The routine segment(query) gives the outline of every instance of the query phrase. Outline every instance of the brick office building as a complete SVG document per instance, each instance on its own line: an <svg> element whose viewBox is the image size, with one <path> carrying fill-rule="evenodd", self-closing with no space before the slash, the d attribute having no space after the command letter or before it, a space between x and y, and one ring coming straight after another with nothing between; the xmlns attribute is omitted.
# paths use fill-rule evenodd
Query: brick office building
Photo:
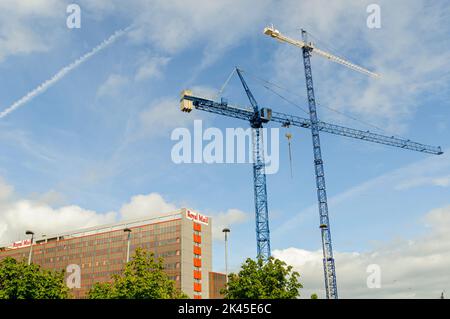
<svg viewBox="0 0 450 319"><path fill-rule="evenodd" d="M165 272L176 282L176 286L192 298L198 299L207 298L220 298L219 290L223 287L224 274L210 274L212 267L212 244L211 219L193 210L184 208L177 211L154 218L143 218L134 220L58 234L35 237L32 252L32 261L44 268L57 270L68 269L66 277L70 275L74 268L78 269L81 276L81 288L72 288L72 295L76 298L83 298L95 282L109 281L112 274L121 273L126 262L128 239L128 234L124 229L130 229L130 256L138 246L155 253L155 257L164 257ZM15 243L9 246L0 248L0 260L8 256L18 259L28 258L30 250L30 240ZM217 278L212 280L210 288L210 278Z"/></svg>

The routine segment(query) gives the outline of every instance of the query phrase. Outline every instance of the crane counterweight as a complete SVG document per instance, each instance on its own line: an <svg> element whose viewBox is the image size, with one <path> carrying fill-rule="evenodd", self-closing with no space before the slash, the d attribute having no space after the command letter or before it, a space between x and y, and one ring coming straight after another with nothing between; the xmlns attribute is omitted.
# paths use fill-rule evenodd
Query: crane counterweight
<svg viewBox="0 0 450 319"><path fill-rule="evenodd" d="M193 102L185 97L190 96L192 96L192 91L188 90L184 90L181 92L180 107L181 111L184 112L188 113L192 111L193 107Z"/></svg>

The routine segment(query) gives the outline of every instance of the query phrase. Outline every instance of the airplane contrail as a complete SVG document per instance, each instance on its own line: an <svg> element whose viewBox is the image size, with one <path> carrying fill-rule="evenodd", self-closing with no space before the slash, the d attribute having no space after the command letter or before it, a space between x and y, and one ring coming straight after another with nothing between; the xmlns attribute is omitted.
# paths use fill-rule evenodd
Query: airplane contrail
<svg viewBox="0 0 450 319"><path fill-rule="evenodd" d="M3 118L9 114L33 99L33 98L46 91L50 87L61 79L70 72L75 69L90 58L99 52L107 47L120 37L126 33L132 27L130 26L128 27L117 31L108 38L101 43L95 47L89 52L80 57L76 60L63 68L50 78L41 84L21 98L12 104L7 108L0 113L0 118Z"/></svg>

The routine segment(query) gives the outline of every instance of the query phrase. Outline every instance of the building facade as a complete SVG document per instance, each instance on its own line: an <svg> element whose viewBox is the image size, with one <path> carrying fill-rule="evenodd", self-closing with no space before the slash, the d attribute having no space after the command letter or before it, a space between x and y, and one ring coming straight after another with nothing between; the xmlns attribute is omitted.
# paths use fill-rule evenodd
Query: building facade
<svg viewBox="0 0 450 319"><path fill-rule="evenodd" d="M144 218L54 235L40 236L36 238L32 247L32 262L38 264L47 269L66 270L66 279L74 298L84 298L94 283L110 281L112 275L121 273L126 262L129 239L131 257L136 248L141 247L154 253L156 257L164 257L165 272L175 281L177 287L193 299L210 298L210 282L212 267L212 243L211 218L201 214L194 210L183 208L177 211L154 218ZM0 248L0 260L9 256L19 260L28 258L31 246L29 239ZM216 293L212 298L221 298ZM132 230L129 234L125 229Z"/></svg>
<svg viewBox="0 0 450 319"><path fill-rule="evenodd" d="M226 275L222 273L213 272L209 272L209 298L212 299L223 299L223 295L221 291L226 285Z"/></svg>

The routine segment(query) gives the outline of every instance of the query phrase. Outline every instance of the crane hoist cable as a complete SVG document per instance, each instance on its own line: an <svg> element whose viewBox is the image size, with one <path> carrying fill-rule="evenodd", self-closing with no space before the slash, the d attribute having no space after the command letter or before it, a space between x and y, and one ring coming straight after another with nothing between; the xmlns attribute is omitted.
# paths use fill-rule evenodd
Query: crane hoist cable
<svg viewBox="0 0 450 319"><path fill-rule="evenodd" d="M308 111L297 104L291 101L282 95L275 91L269 87L268 86L264 86L265 88L273 93L279 97L284 100L288 103L289 103L298 108L306 114L308 115L309 113Z"/></svg>
<svg viewBox="0 0 450 319"><path fill-rule="evenodd" d="M291 145L291 143L292 135L289 130L289 126L286 126L287 132L285 135L286 139L287 137L288 145L289 160L290 168L290 173L292 179L293 177L292 158Z"/></svg>
<svg viewBox="0 0 450 319"><path fill-rule="evenodd" d="M220 89L214 97L213 100L215 100L220 96L221 96L226 87L234 74L236 72L236 68L233 68L233 69L224 83Z"/></svg>
<svg viewBox="0 0 450 319"><path fill-rule="evenodd" d="M275 94L282 99L293 106L299 109L309 115L309 112L299 105L291 100L290 100L274 90L269 86L275 87L286 92L291 95L300 98L304 98L304 97L282 86L259 77L246 71L247 75L262 83L261 85L268 90ZM406 138L394 133L389 131L369 122L362 120L343 112L331 107L327 106L321 104L316 101L316 106L327 109L342 116L352 120L371 127L385 134L404 139Z"/></svg>
<svg viewBox="0 0 450 319"><path fill-rule="evenodd" d="M309 113L306 109L276 91L270 87L274 87L284 91L291 95L300 98L304 97L282 86L257 76L243 69L239 68L241 72L246 74L256 80L262 83L261 85L266 89L293 106L299 109L303 112L308 115ZM331 107L327 106L321 104L316 101L317 106L327 109L335 113L354 121L371 127L385 134L388 134L399 138L406 139L406 138L382 128L369 122L362 120L343 112ZM236 71L236 68L233 69L224 83L221 88L216 95L214 99L216 99L221 95L233 76Z"/></svg>

